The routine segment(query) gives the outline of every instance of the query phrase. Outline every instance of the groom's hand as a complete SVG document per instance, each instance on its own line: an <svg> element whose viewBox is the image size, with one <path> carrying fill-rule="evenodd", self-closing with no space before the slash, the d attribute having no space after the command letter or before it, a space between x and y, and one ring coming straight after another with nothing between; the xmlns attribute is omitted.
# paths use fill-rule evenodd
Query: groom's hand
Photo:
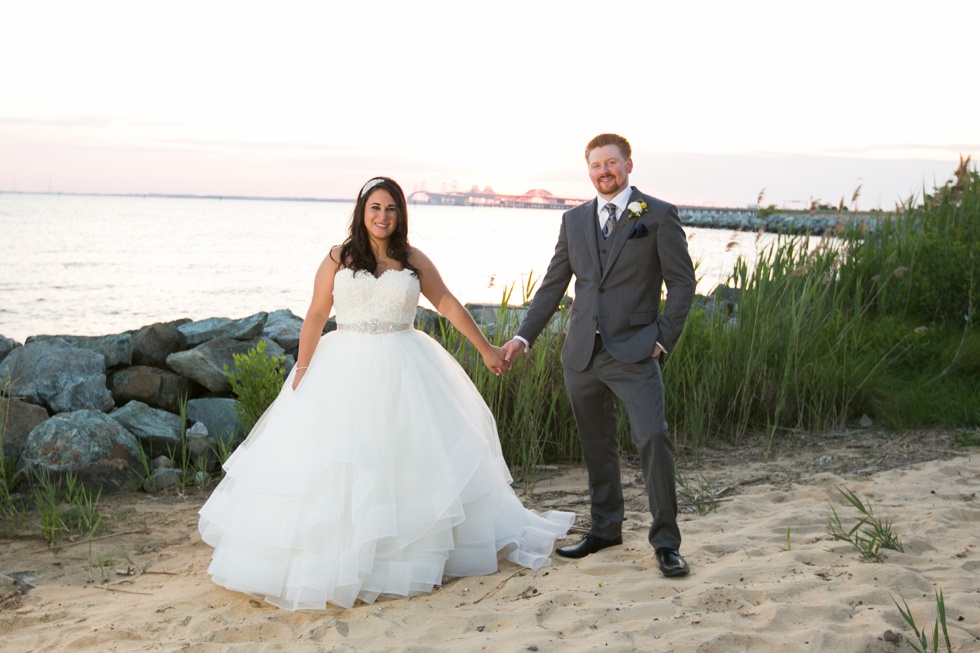
<svg viewBox="0 0 980 653"><path fill-rule="evenodd" d="M505 353L505 360L509 363L514 361L524 353L525 349L524 343L515 338L502 345Z"/></svg>

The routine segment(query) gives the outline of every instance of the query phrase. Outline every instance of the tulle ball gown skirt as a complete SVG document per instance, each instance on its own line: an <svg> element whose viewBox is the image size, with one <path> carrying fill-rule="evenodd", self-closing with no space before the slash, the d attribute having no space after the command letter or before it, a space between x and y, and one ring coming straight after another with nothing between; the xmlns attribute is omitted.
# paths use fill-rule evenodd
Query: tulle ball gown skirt
<svg viewBox="0 0 980 653"><path fill-rule="evenodd" d="M534 570L547 565L555 540L564 537L574 518L571 513L553 512L539 515L523 506L510 487L511 478L501 454L494 418L465 372L439 344L421 331L409 329L383 335L339 330L322 337L299 389L292 391L292 372L277 399L225 465L226 474L200 512L199 529L203 540L215 549L208 572L219 586L257 596L285 610L323 609L327 603L350 608L358 599L372 603L379 595L406 596L431 591L443 578L495 573L501 557Z"/></svg>

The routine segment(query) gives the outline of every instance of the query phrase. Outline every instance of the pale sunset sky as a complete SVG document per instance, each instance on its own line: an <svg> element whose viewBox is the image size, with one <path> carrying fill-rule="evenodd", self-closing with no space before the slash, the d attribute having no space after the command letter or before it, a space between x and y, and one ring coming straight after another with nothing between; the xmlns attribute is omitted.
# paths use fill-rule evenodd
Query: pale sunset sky
<svg viewBox="0 0 980 653"><path fill-rule="evenodd" d="M486 186L510 195L541 187L563 196L587 198L595 194L586 175L583 146L596 133L611 131L627 136L634 148L632 184L672 203L741 206L754 203L764 187L764 203L799 208L814 198L833 205L862 185L858 208L893 208L896 202L948 179L962 155L980 155L980 87L974 79L980 6L979 0L786 2L761 0L702 2L535 0L485 2L405 0L291 2L0 0L0 191L228 195L275 197L352 198L365 180L380 173L396 178L408 192Z"/></svg>

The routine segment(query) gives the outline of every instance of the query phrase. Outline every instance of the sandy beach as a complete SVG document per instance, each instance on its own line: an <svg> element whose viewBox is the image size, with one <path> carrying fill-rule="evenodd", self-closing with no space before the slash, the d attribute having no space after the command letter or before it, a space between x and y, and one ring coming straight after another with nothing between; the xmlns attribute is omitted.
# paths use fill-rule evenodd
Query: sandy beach
<svg viewBox="0 0 980 653"><path fill-rule="evenodd" d="M683 552L693 570L688 578L663 579L645 536L649 521L639 472L624 459L624 482L629 505L623 544L574 562L554 556L551 566L534 573L505 562L493 576L450 580L431 594L314 612L286 612L212 584L206 572L211 552L197 535L197 511L207 497L195 490L162 495L129 494L104 497L101 504L106 537L93 542L61 542L50 548L36 532L0 539L0 572L20 580L18 589L0 594L0 649L4 653L138 651L262 652L267 651L722 651L867 652L912 650L903 637L912 634L892 600L907 601L918 624L931 632L936 616L935 591L943 590L953 651L980 651L980 449L955 446L953 432L890 433L853 431L792 437L765 457L761 441L729 448L679 452L679 468L690 482L703 475L718 501L716 509L702 516L682 494ZM887 551L883 563L867 562L851 544L832 540L827 525L831 501L847 527L857 521L858 512L844 501L837 489L844 486L872 505L876 517L889 521L905 552ZM543 471L534 488L520 495L529 507L575 510L580 528L588 524L584 469L578 465Z"/></svg>

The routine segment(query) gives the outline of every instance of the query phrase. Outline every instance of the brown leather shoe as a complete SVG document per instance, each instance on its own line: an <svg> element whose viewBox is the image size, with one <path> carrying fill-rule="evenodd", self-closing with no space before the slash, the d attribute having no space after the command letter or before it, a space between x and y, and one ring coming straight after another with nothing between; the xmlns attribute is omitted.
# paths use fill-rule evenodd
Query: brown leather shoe
<svg viewBox="0 0 980 653"><path fill-rule="evenodd" d="M622 537L618 536L612 539L606 539L595 536L590 533L577 544L556 549L556 553L561 556L569 558L581 558L608 547L622 544Z"/></svg>

